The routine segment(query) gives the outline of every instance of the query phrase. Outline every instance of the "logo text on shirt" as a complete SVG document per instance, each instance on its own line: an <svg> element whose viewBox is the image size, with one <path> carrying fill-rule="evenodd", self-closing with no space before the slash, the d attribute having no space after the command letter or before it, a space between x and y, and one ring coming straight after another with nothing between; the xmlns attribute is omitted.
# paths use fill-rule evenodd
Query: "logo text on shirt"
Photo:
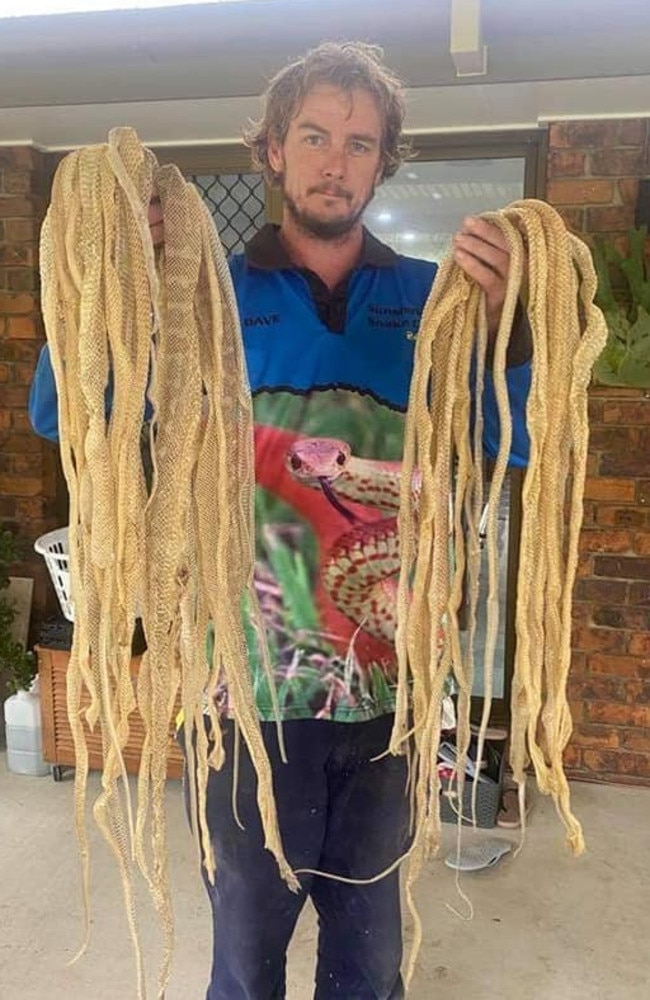
<svg viewBox="0 0 650 1000"><path fill-rule="evenodd" d="M271 314L251 316L243 318L243 325L246 327L266 327L278 324L280 321L280 316L276 312Z"/></svg>
<svg viewBox="0 0 650 1000"><path fill-rule="evenodd" d="M389 306L370 303L368 307L368 325L372 327L401 330L419 324L420 312L418 308L410 306Z"/></svg>

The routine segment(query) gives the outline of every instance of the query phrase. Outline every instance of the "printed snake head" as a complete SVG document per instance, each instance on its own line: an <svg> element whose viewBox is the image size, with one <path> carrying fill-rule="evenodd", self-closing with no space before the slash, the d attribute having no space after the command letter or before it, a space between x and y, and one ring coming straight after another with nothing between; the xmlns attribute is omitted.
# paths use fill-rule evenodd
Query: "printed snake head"
<svg viewBox="0 0 650 1000"><path fill-rule="evenodd" d="M351 455L350 446L344 441L332 438L303 438L293 443L287 452L284 462L293 478L304 485L321 489L333 507L351 523L356 522L357 518L353 512L349 510L333 490L332 485L347 469Z"/></svg>
<svg viewBox="0 0 650 1000"><path fill-rule="evenodd" d="M324 480L329 483L333 482L346 470L351 454L350 446L344 441L332 438L303 438L293 443L287 452L285 460L287 468L296 480L309 486L321 486Z"/></svg>

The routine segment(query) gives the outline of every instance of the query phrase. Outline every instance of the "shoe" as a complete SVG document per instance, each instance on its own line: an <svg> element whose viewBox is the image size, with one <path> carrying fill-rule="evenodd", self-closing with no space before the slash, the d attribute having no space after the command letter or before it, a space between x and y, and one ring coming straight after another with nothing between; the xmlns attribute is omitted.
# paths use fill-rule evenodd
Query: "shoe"
<svg viewBox="0 0 650 1000"><path fill-rule="evenodd" d="M521 820L519 806L518 789L515 787L504 789L501 803L496 822L497 826L504 829L519 829L521 825ZM526 808L526 815L528 818L531 808L531 804L527 801Z"/></svg>

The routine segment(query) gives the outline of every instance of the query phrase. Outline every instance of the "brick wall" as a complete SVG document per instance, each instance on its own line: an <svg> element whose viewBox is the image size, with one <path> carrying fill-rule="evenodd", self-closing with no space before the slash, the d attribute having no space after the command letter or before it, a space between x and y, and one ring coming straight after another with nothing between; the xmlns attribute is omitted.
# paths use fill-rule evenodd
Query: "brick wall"
<svg viewBox="0 0 650 1000"><path fill-rule="evenodd" d="M33 435L27 416L27 398L35 364L44 336L39 308L38 243L40 228L49 193L50 175L47 157L31 147L0 148L0 524L16 530L24 544L26 559L15 571L15 575L27 575L35 577L34 618L41 617L52 607L52 590L48 583L43 560L32 552L34 538L54 526L58 476L56 448Z"/></svg>
<svg viewBox="0 0 650 1000"><path fill-rule="evenodd" d="M570 693L575 730L566 758L572 774L583 778L650 784L650 391L593 387L590 391L590 452L581 548L580 577L575 587L573 657ZM650 176L650 120L563 123L550 126L547 198L562 214L569 226L589 242L597 232L624 248L627 229L633 226L639 178Z"/></svg>

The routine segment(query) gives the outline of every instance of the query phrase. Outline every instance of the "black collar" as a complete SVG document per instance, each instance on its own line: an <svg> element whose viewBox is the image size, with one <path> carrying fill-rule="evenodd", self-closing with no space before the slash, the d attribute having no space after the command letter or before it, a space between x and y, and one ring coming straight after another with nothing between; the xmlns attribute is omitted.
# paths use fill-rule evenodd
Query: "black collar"
<svg viewBox="0 0 650 1000"><path fill-rule="evenodd" d="M266 270L295 269L295 265L291 260L279 237L279 225L267 224L245 245L245 254L248 263L257 268ZM378 267L388 267L394 265L397 257L396 253L389 247L378 240L364 227L363 234L363 243L356 267L367 265Z"/></svg>

